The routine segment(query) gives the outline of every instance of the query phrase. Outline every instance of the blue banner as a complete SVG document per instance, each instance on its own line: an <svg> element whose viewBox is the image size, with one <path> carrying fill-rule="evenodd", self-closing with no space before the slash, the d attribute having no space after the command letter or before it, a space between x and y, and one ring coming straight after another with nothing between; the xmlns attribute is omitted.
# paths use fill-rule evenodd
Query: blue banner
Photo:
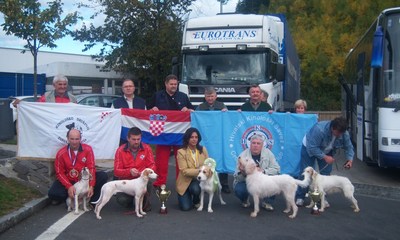
<svg viewBox="0 0 400 240"><path fill-rule="evenodd" d="M236 167L237 158L242 151L250 146L249 140L251 136L257 133L265 136L265 147L269 148L274 154L281 168L281 173L287 174L297 177L300 172L300 151L303 137L307 132L317 121L317 114L303 114L281 113L275 112L271 114L263 112L247 112L229 111L225 112L217 111L196 111L191 113L191 126L198 128L202 136L202 140L201 144L207 148L210 157L217 161L217 172L233 173Z"/></svg>

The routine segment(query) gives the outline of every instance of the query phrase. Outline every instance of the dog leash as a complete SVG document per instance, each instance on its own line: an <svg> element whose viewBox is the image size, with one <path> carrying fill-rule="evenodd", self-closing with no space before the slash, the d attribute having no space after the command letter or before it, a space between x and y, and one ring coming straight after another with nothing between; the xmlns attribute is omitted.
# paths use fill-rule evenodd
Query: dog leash
<svg viewBox="0 0 400 240"><path fill-rule="evenodd" d="M325 166L323 168L319 169L319 173L325 169L325 168L329 166L329 164L325 164ZM338 170L338 165L336 161L335 162L336 169L338 172L339 168Z"/></svg>
<svg viewBox="0 0 400 240"><path fill-rule="evenodd" d="M328 167L329 164L327 164L321 169L319 169L319 173L325 169L327 167ZM337 171L339 171L338 165L337 161L334 161L336 168Z"/></svg>

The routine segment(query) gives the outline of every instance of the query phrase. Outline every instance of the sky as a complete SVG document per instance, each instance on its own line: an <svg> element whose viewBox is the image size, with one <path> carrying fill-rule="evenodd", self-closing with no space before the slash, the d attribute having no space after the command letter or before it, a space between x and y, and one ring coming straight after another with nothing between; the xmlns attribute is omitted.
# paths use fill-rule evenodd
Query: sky
<svg viewBox="0 0 400 240"><path fill-rule="evenodd" d="M83 52L84 44L69 37L65 37L55 42L58 47L53 49L43 47L38 50L41 51L45 51L78 54L83 54L87 55L96 54L101 46L93 48L89 51ZM196 0L191 7L192 11L188 17L191 18L206 16L213 16L220 12L220 3L216 0ZM0 29L0 47L23 49L23 46L26 45L26 41L13 36L6 35L1 26ZM90 19L90 13L86 10L80 15L83 15L84 19L83 21L74 26L74 28L80 28L80 27L84 21L88 27L91 22L96 26L101 25L104 20L104 17L98 17L94 19ZM64 5L63 7L64 13L78 11L82 11L75 6L79 2L87 2L87 0L63 0ZM237 4L239 0L229 0L226 5L223 5L223 12L234 12ZM0 12L0 26L4 21L4 17ZM49 0L40 0L40 1L44 7Z"/></svg>

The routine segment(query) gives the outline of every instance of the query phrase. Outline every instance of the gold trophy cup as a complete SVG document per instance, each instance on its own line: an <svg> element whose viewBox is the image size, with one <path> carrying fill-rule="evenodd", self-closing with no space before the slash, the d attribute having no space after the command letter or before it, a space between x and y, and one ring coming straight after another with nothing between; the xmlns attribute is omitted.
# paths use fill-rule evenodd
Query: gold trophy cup
<svg viewBox="0 0 400 240"><path fill-rule="evenodd" d="M156 194L161 203L161 207L159 213L162 214L167 214L167 206L166 208L165 204L171 194L171 191L169 190L165 190L166 186L164 184L160 186L161 190L162 191L157 190L156 193Z"/></svg>
<svg viewBox="0 0 400 240"><path fill-rule="evenodd" d="M311 214L315 215L319 215L320 213L319 209L317 205L318 201L319 203L321 199L321 191L320 193L316 187L312 193L310 190L309 195L310 197L314 203L314 205L311 211Z"/></svg>

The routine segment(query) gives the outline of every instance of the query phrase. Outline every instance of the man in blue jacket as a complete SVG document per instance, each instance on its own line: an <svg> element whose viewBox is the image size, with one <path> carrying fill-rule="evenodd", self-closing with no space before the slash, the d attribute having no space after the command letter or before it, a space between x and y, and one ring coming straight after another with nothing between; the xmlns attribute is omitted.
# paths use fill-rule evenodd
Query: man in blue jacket
<svg viewBox="0 0 400 240"><path fill-rule="evenodd" d="M343 166L347 169L351 169L354 155L354 149L350 139L350 136L347 130L347 121L342 117L338 117L331 121L322 121L315 124L309 131L304 138L301 150L301 163L300 169L302 170L309 166L315 168L317 162L320 174L325 175L330 175L332 168L332 163L335 161L334 156L336 149L343 148L345 152L345 156L347 161ZM296 194L296 204L303 207L305 194L308 190L299 187Z"/></svg>

